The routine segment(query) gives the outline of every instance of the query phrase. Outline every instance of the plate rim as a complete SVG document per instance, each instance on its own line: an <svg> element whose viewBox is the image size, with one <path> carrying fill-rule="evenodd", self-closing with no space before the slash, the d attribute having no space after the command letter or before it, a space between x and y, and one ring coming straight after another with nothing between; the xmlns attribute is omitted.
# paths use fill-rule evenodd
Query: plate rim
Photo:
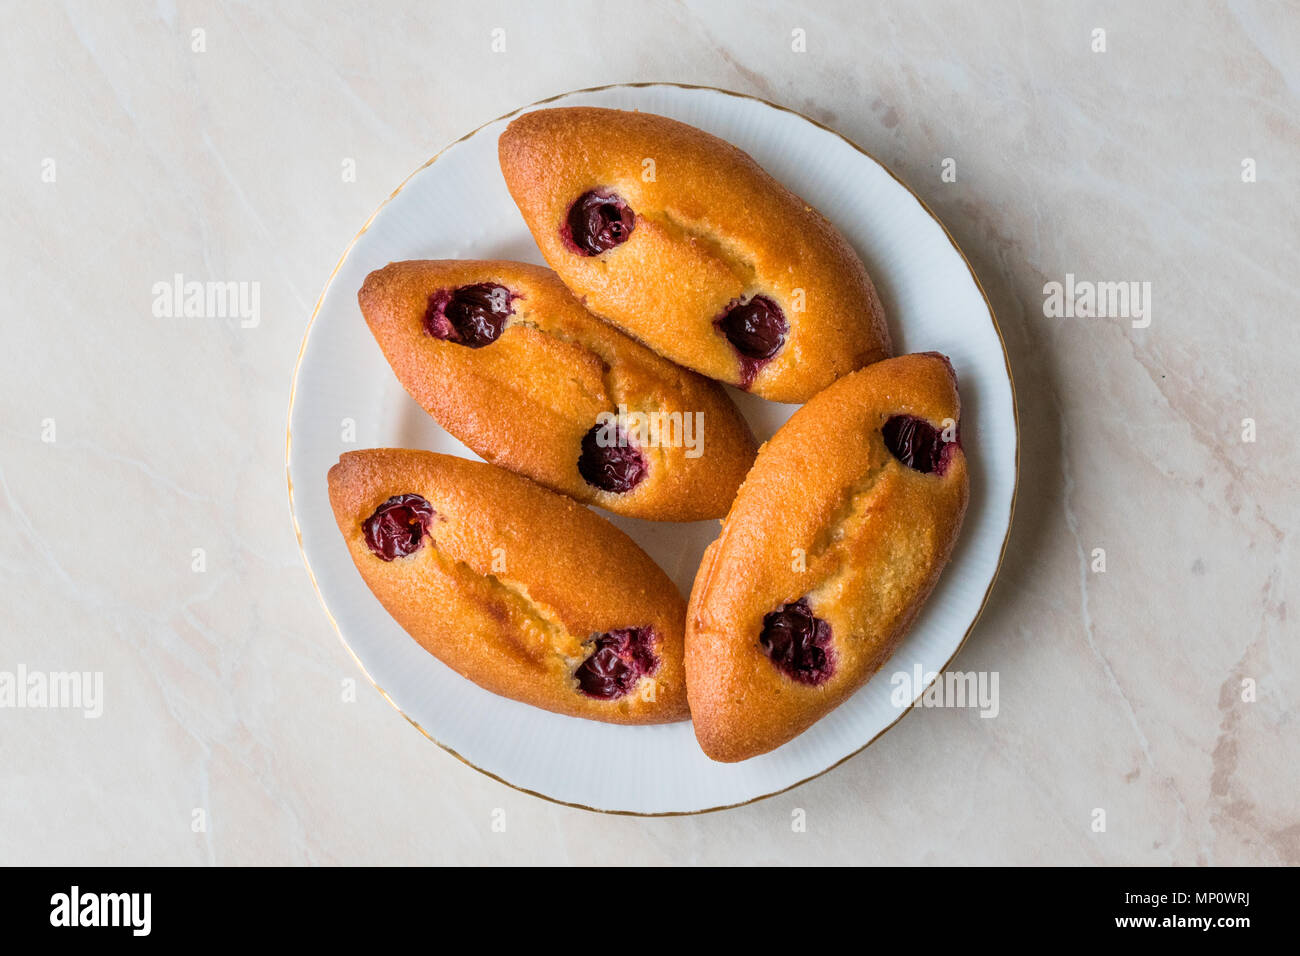
<svg viewBox="0 0 1300 956"><path fill-rule="evenodd" d="M1015 448L1012 491L1008 509L1007 524L994 571L977 610L956 648L919 695L919 699L945 673L964 647L979 622L1001 574L1015 514L1020 481L1020 418L1014 376L1004 337L991 301L964 251L943 222L919 194L890 167L844 134L798 111L757 96L714 86L665 81L641 81L605 84L566 91L526 104L485 122L447 144L415 169L378 205L344 249L323 286L305 328L291 378L285 437L285 473L290 517L300 555L317 599L341 643L368 682L408 723L439 748L473 770L516 791L561 806L609 815L647 818L692 816L739 808L783 794L819 778L864 752L915 708L909 706L862 745L816 773L781 788L739 802L698 809L651 812L599 808L560 799L523 787L475 764L448 745L441 742L411 716L373 678L348 641L325 600L303 546L302 535L295 508L292 472L292 432L294 406L302 360L320 309L339 272L361 237L367 232L381 211L419 174L452 148L493 124L566 97L609 90L660 87L713 92L758 103L795 116L836 137L873 162L905 189L939 228L960 257L983 300L1001 349L1010 390Z"/></svg>

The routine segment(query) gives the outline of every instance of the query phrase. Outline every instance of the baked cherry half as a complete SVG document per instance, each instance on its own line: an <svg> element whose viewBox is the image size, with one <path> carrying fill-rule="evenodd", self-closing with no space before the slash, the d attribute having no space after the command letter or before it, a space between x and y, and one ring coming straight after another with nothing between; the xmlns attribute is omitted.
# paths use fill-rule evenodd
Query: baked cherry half
<svg viewBox="0 0 1300 956"><path fill-rule="evenodd" d="M426 499L416 494L406 494L392 497L379 506L373 514L363 522L363 532L367 545L375 555L385 561L407 556L419 550L435 515L435 511Z"/></svg>
<svg viewBox="0 0 1300 956"><path fill-rule="evenodd" d="M954 448L960 446L959 437L952 441L945 441L941 432L924 419L910 415L897 415L889 419L881 429L885 444L895 458L912 469L928 474L932 473L942 476L948 467Z"/></svg>
<svg viewBox="0 0 1300 956"><path fill-rule="evenodd" d="M492 343L500 336L509 315L513 313L512 300L517 297L505 287L494 283L481 283L440 290L430 297L424 320L425 331L433 337L473 348L480 348Z"/></svg>
<svg viewBox="0 0 1300 956"><path fill-rule="evenodd" d="M595 636L591 643L593 649L589 655L578 667L575 673L580 691L587 696L603 700L615 699L628 694L642 676L653 673L659 664L654 648L656 634L651 627L634 627L614 630Z"/></svg>
<svg viewBox="0 0 1300 956"><path fill-rule="evenodd" d="M614 425L597 423L582 438L578 470L587 483L603 491L620 494L630 491L643 480L648 470L645 459L640 450L620 428Z"/></svg>
<svg viewBox="0 0 1300 956"><path fill-rule="evenodd" d="M608 190L593 190L580 195L570 207L562 230L562 236L573 250L584 256L596 256L627 241L635 227L635 213L621 197Z"/></svg>
<svg viewBox="0 0 1300 956"><path fill-rule="evenodd" d="M834 670L834 661L831 646L831 627L828 622L815 616L808 605L807 597L765 615L760 640L762 648L779 670L792 679L802 684L817 685L829 680Z"/></svg>
<svg viewBox="0 0 1300 956"><path fill-rule="evenodd" d="M739 354L741 363L741 387L749 388L758 372L782 347L789 330L788 323L779 305L767 296L757 295L745 302L734 301L714 323Z"/></svg>

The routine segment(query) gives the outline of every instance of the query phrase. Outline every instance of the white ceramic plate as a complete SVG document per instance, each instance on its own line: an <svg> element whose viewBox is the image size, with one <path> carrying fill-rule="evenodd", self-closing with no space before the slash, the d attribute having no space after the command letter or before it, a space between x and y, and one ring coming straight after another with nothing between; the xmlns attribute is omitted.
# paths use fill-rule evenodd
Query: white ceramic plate
<svg viewBox="0 0 1300 956"><path fill-rule="evenodd" d="M547 106L591 105L654 112L695 125L734 143L834 222L861 254L885 302L897 352L937 350L950 355L958 375L963 403L963 442L971 467L971 502L954 558L902 646L881 673L844 705L794 741L766 755L736 765L713 763L699 750L690 724L626 728L555 715L487 693L444 666L407 636L370 593L352 563L328 504L325 473L345 449L406 446L477 457L433 422L398 384L358 311L356 293L367 273L394 260L422 258L542 259L507 191L497 164L497 139L511 117L495 120L450 146L409 178L375 214L344 255L322 296L304 339L290 404L287 466L291 507L308 570L339 633L374 685L427 736L471 765L515 787L553 800L592 809L648 814L695 812L749 802L812 778L865 747L907 712L891 702L890 676L899 671L941 672L955 656L983 606L1000 563L1011 516L1017 476L1017 420L1005 351L991 310L963 256L935 218L892 173L842 137L795 113L752 98L713 89L651 84L580 91L546 101ZM660 524L613 517L688 593L703 549L717 535L718 523ZM731 390L762 441L797 407L769 404Z"/></svg>

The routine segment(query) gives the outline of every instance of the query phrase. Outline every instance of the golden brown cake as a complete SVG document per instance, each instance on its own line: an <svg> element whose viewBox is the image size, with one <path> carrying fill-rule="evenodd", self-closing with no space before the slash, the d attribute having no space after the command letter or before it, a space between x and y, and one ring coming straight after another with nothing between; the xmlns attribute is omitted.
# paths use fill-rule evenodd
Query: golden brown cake
<svg viewBox="0 0 1300 956"><path fill-rule="evenodd" d="M345 453L328 474L329 493L336 520L360 574L387 611L424 648L466 678L491 692L562 714L622 724L664 723L688 717L682 663L685 603L671 580L631 539L586 507L493 465L430 452L378 449Z"/></svg>
<svg viewBox="0 0 1300 956"><path fill-rule="evenodd" d="M720 386L670 362L588 313L550 269L512 261L398 261L368 275L358 297L367 323L402 385L445 429L486 460L522 474L554 490L624 515L655 520L687 521L723 517L754 457L757 445L747 424Z"/></svg>
<svg viewBox="0 0 1300 956"><path fill-rule="evenodd" d="M686 644L688 698L698 741L714 760L739 761L770 751L802 733L861 687L894 652L950 557L969 498L967 468L957 431L960 411L955 375L944 356L926 352L881 362L841 379L798 410L760 452L731 509L719 538L707 549L689 601Z"/></svg>
<svg viewBox="0 0 1300 956"><path fill-rule="evenodd" d="M506 183L546 260L589 309L683 366L777 402L803 402L846 373L887 357L892 350L880 300L860 258L826 218L767 174L751 157L725 141L685 124L654 114L580 107L535 110L516 118L499 138L499 159Z"/></svg>

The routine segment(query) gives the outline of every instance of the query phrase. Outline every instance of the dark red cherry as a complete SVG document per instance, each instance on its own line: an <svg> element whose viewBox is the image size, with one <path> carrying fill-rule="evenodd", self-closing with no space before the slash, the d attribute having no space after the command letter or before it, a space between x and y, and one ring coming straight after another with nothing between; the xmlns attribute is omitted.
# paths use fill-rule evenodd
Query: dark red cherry
<svg viewBox="0 0 1300 956"><path fill-rule="evenodd" d="M509 315L513 313L512 300L516 297L502 285L491 283L481 283L457 288L440 290L430 297L424 320L425 331L436 338L457 343L472 348L480 348L492 343L500 336Z"/></svg>
<svg viewBox="0 0 1300 956"><path fill-rule="evenodd" d="M626 695L643 675L653 673L659 662L654 649L655 633L651 627L618 629L598 635L592 642L592 652L578 667L575 673L581 692L596 699L609 700Z"/></svg>
<svg viewBox="0 0 1300 956"><path fill-rule="evenodd" d="M412 554L421 548L423 538L428 532L435 514L434 510L426 499L417 494L405 494L392 497L379 506L373 514L363 522L363 531L366 542L372 552L382 560L389 561Z"/></svg>
<svg viewBox="0 0 1300 956"><path fill-rule="evenodd" d="M830 678L834 670L834 663L831 647L831 628L829 623L813 615L805 597L765 615L760 640L761 646L776 666L787 676L800 683L811 685L821 684Z"/></svg>
<svg viewBox="0 0 1300 956"><path fill-rule="evenodd" d="M941 475L945 472L952 454L952 448L959 447L959 441L946 442L941 432L924 419L909 415L898 415L889 419L882 428L882 436L887 447L898 460L909 467L924 473L934 473Z"/></svg>
<svg viewBox="0 0 1300 956"><path fill-rule="evenodd" d="M635 213L621 197L607 190L594 190L582 194L570 207L562 232L571 247L584 256L596 256L628 240L635 227Z"/></svg>
<svg viewBox="0 0 1300 956"><path fill-rule="evenodd" d="M733 302L715 323L741 357L741 387L748 388L761 368L778 352L784 343L789 327L782 310L772 299L759 295L745 302Z"/></svg>
<svg viewBox="0 0 1300 956"><path fill-rule="evenodd" d="M622 430L614 425L596 424L582 438L578 470L587 483L603 491L620 494L630 491L644 479L648 469L645 459L640 450Z"/></svg>
<svg viewBox="0 0 1300 956"><path fill-rule="evenodd" d="M772 300L764 296L755 296L748 301L731 305L718 322L727 338L742 356L757 359L769 359L781 348L788 330L788 325L779 306Z"/></svg>

